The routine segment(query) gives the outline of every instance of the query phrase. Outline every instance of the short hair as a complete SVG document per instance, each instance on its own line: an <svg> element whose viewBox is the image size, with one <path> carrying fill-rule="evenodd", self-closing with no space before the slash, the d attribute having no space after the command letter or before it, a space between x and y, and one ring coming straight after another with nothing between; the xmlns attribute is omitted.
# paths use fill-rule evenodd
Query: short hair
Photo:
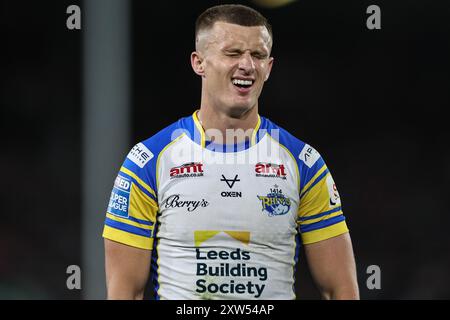
<svg viewBox="0 0 450 320"><path fill-rule="evenodd" d="M219 5L211 7L206 10L197 18L195 28L195 39L197 39L198 33L202 30L212 28L215 22L219 21L244 26L265 26L273 43L273 39L272 28L267 19L260 13L254 9L247 6L236 4L227 4L225 5Z"/></svg>

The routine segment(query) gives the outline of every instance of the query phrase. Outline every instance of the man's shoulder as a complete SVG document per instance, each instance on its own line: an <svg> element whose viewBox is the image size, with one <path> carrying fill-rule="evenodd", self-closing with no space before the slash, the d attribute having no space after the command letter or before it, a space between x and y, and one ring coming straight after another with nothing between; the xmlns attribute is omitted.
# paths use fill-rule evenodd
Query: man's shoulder
<svg viewBox="0 0 450 320"><path fill-rule="evenodd" d="M268 130L267 131L271 138L275 140L287 148L292 152L299 151L305 147L306 143L290 132L284 128L273 122L269 119L261 116L261 121L266 123L264 127Z"/></svg>
<svg viewBox="0 0 450 320"><path fill-rule="evenodd" d="M148 138L143 140L138 143L143 145L154 153L159 153L163 149L171 142L179 137L184 133L189 133L187 128L190 116L186 116L181 118L162 129L161 129L156 133Z"/></svg>
<svg viewBox="0 0 450 320"><path fill-rule="evenodd" d="M271 137L278 142L288 150L296 160L300 167L312 168L316 164L322 164L321 156L317 150L314 147L300 139L290 132L282 127L281 127L270 120L266 118L261 121L266 121L266 127Z"/></svg>
<svg viewBox="0 0 450 320"><path fill-rule="evenodd" d="M188 117L183 117L162 129L148 138L140 141L135 144L129 152L123 165L134 172L138 172L143 169L146 168L154 169L159 155L166 146L186 132L186 124L189 120Z"/></svg>
<svg viewBox="0 0 450 320"><path fill-rule="evenodd" d="M269 120L264 119L268 121L266 125L268 132L274 140L278 141L283 147L287 149L295 160L298 166L300 177L300 189L302 190L305 185L316 175L322 173L326 168L325 163L319 152L312 146L296 137L285 129L275 124Z"/></svg>

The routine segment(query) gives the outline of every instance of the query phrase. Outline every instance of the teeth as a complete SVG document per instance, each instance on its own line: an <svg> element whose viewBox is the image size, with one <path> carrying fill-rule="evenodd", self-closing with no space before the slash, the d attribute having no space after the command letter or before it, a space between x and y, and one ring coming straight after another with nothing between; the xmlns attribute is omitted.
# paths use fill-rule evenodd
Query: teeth
<svg viewBox="0 0 450 320"><path fill-rule="evenodd" d="M248 85L248 86L252 85L253 81L251 80L245 80L237 79L233 79L232 82L234 84L244 85Z"/></svg>

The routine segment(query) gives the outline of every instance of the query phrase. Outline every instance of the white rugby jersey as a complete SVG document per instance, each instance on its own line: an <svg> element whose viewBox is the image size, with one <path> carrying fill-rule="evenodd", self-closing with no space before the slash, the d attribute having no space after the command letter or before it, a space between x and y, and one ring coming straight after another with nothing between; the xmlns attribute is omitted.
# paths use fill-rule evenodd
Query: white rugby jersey
<svg viewBox="0 0 450 320"><path fill-rule="evenodd" d="M116 178L107 210L103 237L135 247L152 250L152 273L157 299L295 299L294 284L295 268L301 243L308 244L334 237L348 231L335 183L321 156L315 149L296 138L264 117L259 117L251 139L239 145L219 145L205 141L205 134L195 112L192 116L183 118L146 140L135 145L129 153Z"/></svg>

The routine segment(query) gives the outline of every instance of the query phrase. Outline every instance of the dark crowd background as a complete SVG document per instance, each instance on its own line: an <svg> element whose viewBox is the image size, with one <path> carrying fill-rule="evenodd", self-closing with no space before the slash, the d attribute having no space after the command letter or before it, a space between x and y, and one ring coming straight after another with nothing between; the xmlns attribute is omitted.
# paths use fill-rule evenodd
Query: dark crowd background
<svg viewBox="0 0 450 320"><path fill-rule="evenodd" d="M270 21L274 30L274 67L260 100L260 113L318 149L325 159L338 185L354 246L362 299L450 299L450 264L449 209L450 163L449 124L444 112L450 105L450 4L446 1L365 1L299 0L285 6L269 9L248 1L238 1L260 10ZM24 1L2 0L0 6L1 72L0 124L2 181L0 188L0 299L80 299L83 291L66 289L66 266L81 263L81 250L82 68L82 31L66 29L66 8L72 4L83 5L80 1ZM200 104L200 80L191 70L189 56L194 47L194 22L200 12L219 1L155 1L133 0L132 5L131 45L132 59L132 139L129 146L152 135L181 116L190 115ZM319 299L302 253L297 270L297 299ZM366 9L371 3L381 7L381 30L368 30ZM381 289L369 290L366 285L369 265L378 265L381 270ZM103 255L97 261L103 265Z"/></svg>

